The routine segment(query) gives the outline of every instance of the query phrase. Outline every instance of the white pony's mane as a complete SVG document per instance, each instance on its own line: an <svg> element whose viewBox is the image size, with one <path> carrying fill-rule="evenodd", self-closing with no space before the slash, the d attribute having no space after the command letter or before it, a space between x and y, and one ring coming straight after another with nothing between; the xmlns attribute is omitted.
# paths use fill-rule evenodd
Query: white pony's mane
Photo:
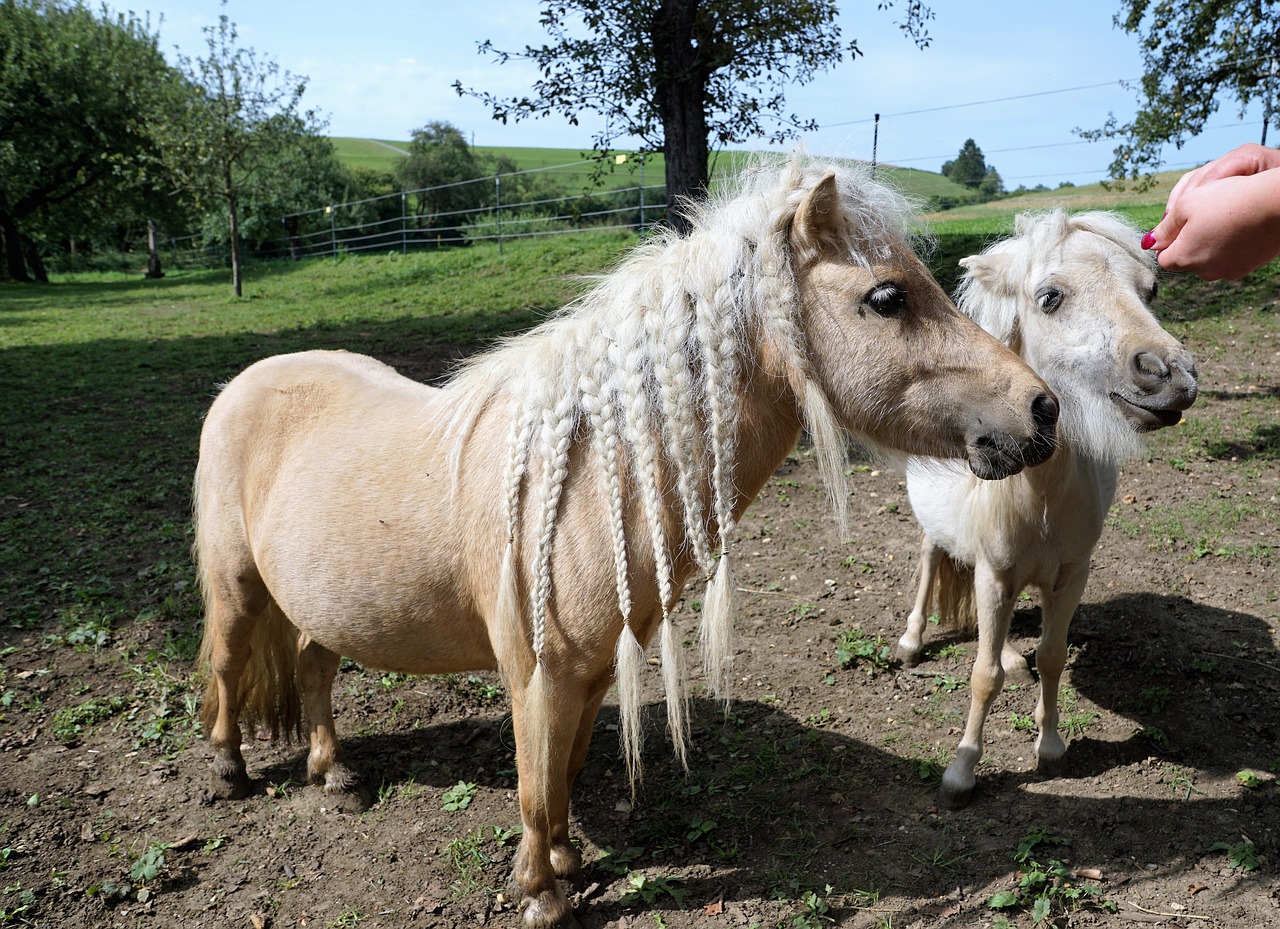
<svg viewBox="0 0 1280 929"><path fill-rule="evenodd" d="M685 546L709 579L700 626L701 652L710 690L727 700L731 680L733 583L728 554L734 519L737 419L743 375L758 362L747 354L751 337L762 341L784 360L843 530L845 525L844 439L822 390L810 377L791 262L789 231L803 198L830 170L836 173L851 259L866 264L886 257L909 234L915 213L904 196L872 180L865 166L822 162L797 153L786 159L759 159L702 203L685 205L693 227L685 238L665 229L631 251L618 267L548 321L469 363L444 390L459 402L451 429L460 450L476 417L490 402L507 402L511 425L503 503L509 536L499 600L500 654L528 647L514 591L514 544L522 519L536 521L536 550L525 554L534 581L529 612L535 665L533 687L541 673L554 532L574 441L588 443L597 459L616 576L617 604L626 625L616 651L624 752L634 779L640 755L640 673L647 662L630 626L632 607L626 527L623 522L623 485L636 488L645 514L663 615L660 639L669 728L681 760L686 749L687 703L679 642L668 616L676 601L671 554ZM658 481L659 461L671 469L682 517L683 538L667 539L660 516L663 496Z"/></svg>
<svg viewBox="0 0 1280 929"><path fill-rule="evenodd" d="M1107 211L1090 211L1072 214L1061 208L1049 211L1021 213L1016 216L1014 234L987 247L978 258L989 259L984 275L966 269L956 289L956 305L988 332L1023 355L1018 318L1021 310L1035 305L1035 292L1048 270L1047 257L1057 254L1069 237L1080 234L1099 236L1120 253L1153 272L1158 268L1153 253L1141 249L1141 231L1122 215ZM1055 371L1036 371L1059 396L1062 408L1057 430L1061 438L1095 460L1115 462L1140 456L1146 449L1143 441L1107 396L1082 390L1054 376ZM1069 279L1072 269L1064 266L1061 273ZM992 273L993 263L1000 269Z"/></svg>

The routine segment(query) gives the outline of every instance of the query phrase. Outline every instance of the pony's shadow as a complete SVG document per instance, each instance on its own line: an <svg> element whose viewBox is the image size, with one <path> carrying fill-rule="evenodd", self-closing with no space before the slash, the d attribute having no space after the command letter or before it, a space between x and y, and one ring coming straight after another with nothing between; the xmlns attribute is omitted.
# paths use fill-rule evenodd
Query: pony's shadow
<svg viewBox="0 0 1280 929"><path fill-rule="evenodd" d="M922 779L919 761L906 745L870 743L795 718L765 702L738 699L726 712L718 702L696 698L692 704L692 748L687 775L671 756L658 704L647 707L645 776L633 808L616 743L617 708L603 708L586 766L574 788L573 831L587 843L587 891L577 909L588 926L628 913L614 901L630 870L679 870L684 907L796 897L825 887L910 890L917 916L936 919L948 906L947 894L958 885L982 886L1015 874L1013 852L1024 835L1040 827L1070 839L1075 860L1110 863L1117 872L1131 861L1189 870L1213 841L1268 820L1258 805L1275 805L1274 787L1226 799L1198 798L1171 811L1174 795L1072 796L1033 771L984 769L971 805L955 813L937 810L936 781ZM1092 778L1157 756L1211 774L1261 766L1280 755L1274 732L1280 706L1270 629L1257 617L1201 605L1182 597L1136 595L1083 606L1072 627L1071 686L1094 703L1134 721L1134 734L1121 742L1083 736L1070 740L1063 780ZM443 789L462 779L505 790L516 786L508 716L495 712L400 733L359 735L345 740L347 756L372 785L429 784ZM268 780L288 776L303 754L263 771ZM676 909L676 899L661 895L645 905L651 910ZM1121 823L1117 830L1097 828L1098 823ZM1151 740L1158 728L1168 743Z"/></svg>

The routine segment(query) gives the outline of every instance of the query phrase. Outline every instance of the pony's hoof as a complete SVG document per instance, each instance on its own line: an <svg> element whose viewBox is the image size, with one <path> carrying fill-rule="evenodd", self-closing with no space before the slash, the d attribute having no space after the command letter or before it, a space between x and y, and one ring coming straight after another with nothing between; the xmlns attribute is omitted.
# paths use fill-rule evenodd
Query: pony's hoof
<svg viewBox="0 0 1280 929"><path fill-rule="evenodd" d="M324 777L324 794L330 806L343 812L363 812L372 806L373 796L352 771L344 766L334 765Z"/></svg>
<svg viewBox="0 0 1280 929"><path fill-rule="evenodd" d="M951 810L961 810L968 806L972 799L974 791L973 787L966 789L949 789L945 785L938 790L938 803L941 808Z"/></svg>
<svg viewBox="0 0 1280 929"><path fill-rule="evenodd" d="M1068 766L1065 755L1059 755L1055 757L1037 757L1037 774L1043 778L1050 779L1061 777L1067 773Z"/></svg>
<svg viewBox="0 0 1280 929"><path fill-rule="evenodd" d="M949 769L944 775L938 793L939 805L945 809L956 810L966 807L972 799L976 781L972 774L964 771L957 773Z"/></svg>
<svg viewBox="0 0 1280 929"><path fill-rule="evenodd" d="M326 786L324 792L328 805L333 809L343 812L356 813L368 810L373 805L373 796L360 782L340 789L336 789Z"/></svg>
<svg viewBox="0 0 1280 929"><path fill-rule="evenodd" d="M904 669L911 669L915 668L920 664L923 653L923 648L905 648L900 642L895 649L893 657L900 661Z"/></svg>
<svg viewBox="0 0 1280 929"><path fill-rule="evenodd" d="M524 897L522 903L524 925L529 929L582 929L567 899L557 891L546 891L534 897Z"/></svg>
<svg viewBox="0 0 1280 929"><path fill-rule="evenodd" d="M550 854L550 858L553 870L557 878L568 882L575 890L580 889L583 884L583 873L582 856L578 849L571 845L553 845Z"/></svg>
<svg viewBox="0 0 1280 929"><path fill-rule="evenodd" d="M251 793L252 785L243 766L233 763L216 760L211 768L210 785L210 795L217 800L236 800L245 798Z"/></svg>
<svg viewBox="0 0 1280 929"><path fill-rule="evenodd" d="M1004 672L1006 684L1015 684L1021 687L1029 687L1035 683L1035 677L1027 661L1021 655L1016 655L1012 658L1006 657L1002 658L1002 667Z"/></svg>

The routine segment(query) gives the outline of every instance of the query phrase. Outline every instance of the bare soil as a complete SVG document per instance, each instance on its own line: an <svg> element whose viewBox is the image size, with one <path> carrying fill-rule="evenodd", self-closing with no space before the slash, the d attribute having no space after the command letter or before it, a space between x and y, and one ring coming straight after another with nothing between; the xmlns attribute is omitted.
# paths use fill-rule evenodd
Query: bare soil
<svg viewBox="0 0 1280 929"><path fill-rule="evenodd" d="M1202 394L1189 423L1154 437L1149 458L1128 465L1069 640L1067 766L1057 777L1039 776L1024 719L1034 711L1035 688L1008 688L993 711L975 799L959 812L938 809L935 785L963 727L972 643L931 630L929 656L916 672L836 657L837 637L861 631L873 652L896 640L912 599L918 535L898 472L871 462L854 462L849 483L856 530L848 543L834 537L814 463L801 450L785 463L750 512L734 549L740 605L735 699L726 711L706 698L694 699L694 747L687 775L670 756L654 685L644 781L633 801L619 760L615 708L606 704L574 798L573 827L588 866L576 909L584 926L744 927L749 926L962 927L1036 924L1031 905L993 910L987 901L1057 860L1074 876L1043 896L1055 926L1263 927L1280 925L1280 540L1279 535L1280 314L1257 311L1190 331L1187 342L1200 361ZM7 633L0 726L0 922L53 927L516 927L522 919L502 894L518 824L509 710L493 674L411 679L346 665L335 687L338 722L349 759L379 797L372 810L356 815L328 808L318 788L304 786L305 748L250 739L245 751L256 791L243 802L209 804L206 797L208 746L189 735L190 663L164 660L178 721L148 740L131 724L145 655L173 645L175 632L143 618L99 648L50 640L38 631ZM1027 599L1014 620L1015 644L1030 654L1038 633L1038 605ZM68 712L93 698L106 709L67 736ZM1093 887L1106 908L1072 908L1071 885ZM433 361L389 359L420 379L438 374ZM1015 861L1020 842L1039 834L1025 861ZM691 601L680 612L685 629L695 628ZM156 693L154 662L145 686Z"/></svg>

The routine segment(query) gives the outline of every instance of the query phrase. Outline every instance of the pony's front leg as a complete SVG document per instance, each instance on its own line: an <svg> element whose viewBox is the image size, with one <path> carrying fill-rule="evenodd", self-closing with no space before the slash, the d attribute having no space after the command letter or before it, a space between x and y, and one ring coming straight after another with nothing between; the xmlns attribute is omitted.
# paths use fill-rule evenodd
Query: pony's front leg
<svg viewBox="0 0 1280 929"><path fill-rule="evenodd" d="M1013 612L1013 590L980 558L975 567L974 583L979 623L978 648L971 674L971 701L964 734L956 752L956 757L943 775L939 798L944 806L954 809L965 806L971 798L976 781L975 769L983 754L984 725L991 708L1003 685L1004 673L1001 659Z"/></svg>
<svg viewBox="0 0 1280 929"><path fill-rule="evenodd" d="M897 645L897 655L905 667L912 668L919 664L923 651L923 636L925 631L930 603L939 564L945 556L944 550L934 544L927 534L922 537L919 565L919 582L916 600L908 618L907 627Z"/></svg>
<svg viewBox="0 0 1280 929"><path fill-rule="evenodd" d="M1042 632L1036 655L1036 664L1040 679L1040 691L1035 717L1039 729L1035 748L1039 770L1050 775L1057 772L1067 748L1058 731L1058 698L1060 682L1066 659L1069 624L1084 591L1089 573L1088 561L1081 564L1063 565L1052 590L1042 590L1043 612Z"/></svg>
<svg viewBox="0 0 1280 929"><path fill-rule="evenodd" d="M349 811L365 810L371 805L372 797L354 772L345 763L341 746L336 737L332 706L332 687L340 662L340 656L315 642L302 632L298 635L298 676L303 695L310 745L307 765L309 783L323 785L324 793L331 798L336 808Z"/></svg>
<svg viewBox="0 0 1280 929"><path fill-rule="evenodd" d="M518 788L523 830L511 877L520 892L525 924L532 929L545 929L577 925L571 907L556 878L575 878L581 869L581 856L569 841L568 825L570 760L580 728L585 702L581 695L547 680L540 695L530 687L513 688L513 721L517 752ZM549 674L545 667L537 673Z"/></svg>

